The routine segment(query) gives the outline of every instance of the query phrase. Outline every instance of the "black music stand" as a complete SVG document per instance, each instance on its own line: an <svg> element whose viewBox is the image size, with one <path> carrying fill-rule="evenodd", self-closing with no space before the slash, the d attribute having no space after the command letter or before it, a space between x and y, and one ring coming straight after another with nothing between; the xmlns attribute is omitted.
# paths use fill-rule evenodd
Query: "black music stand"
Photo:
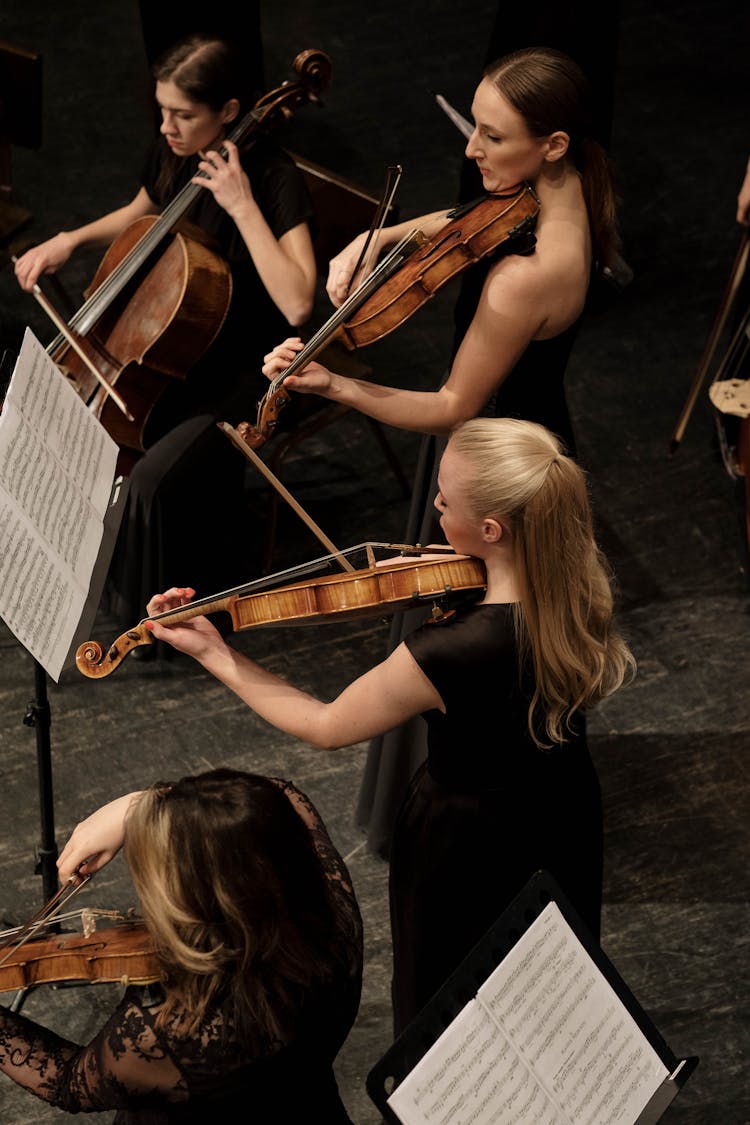
<svg viewBox="0 0 750 1125"><path fill-rule="evenodd" d="M475 998L479 989L550 903L555 904L585 952L611 987L625 1012L631 1016L668 1074L632 1125L655 1125L682 1088L698 1062L696 1057L677 1059L606 956L594 940L550 873L539 870L457 969L369 1073L366 1080L367 1092L389 1125L410 1125L409 1117L400 1118L388 1104L388 1099L407 1077L455 1019ZM460 1110L451 1117L452 1125L463 1125Z"/></svg>
<svg viewBox="0 0 750 1125"><path fill-rule="evenodd" d="M35 693L23 718L23 724L34 728L36 734L37 764L41 836L34 873L42 876L42 900L45 904L55 895L58 885L56 863L58 852L55 836L53 787L51 757L51 710L49 705L47 689L47 673L38 661L34 660L34 679Z"/></svg>
<svg viewBox="0 0 750 1125"><path fill-rule="evenodd" d="M58 890L58 882L56 862L59 855L55 836L54 802L52 768L51 725L52 718L47 689L47 672L38 661L34 658L34 697L29 703L22 722L36 731L37 766L40 822L40 841L33 873L42 877L42 905L48 903ZM73 663L76 649L90 636L114 549L128 491L127 479L116 478L105 517L102 540L92 574L88 596L65 662L66 668ZM9 1006L14 1011L19 1011L28 990L20 989Z"/></svg>

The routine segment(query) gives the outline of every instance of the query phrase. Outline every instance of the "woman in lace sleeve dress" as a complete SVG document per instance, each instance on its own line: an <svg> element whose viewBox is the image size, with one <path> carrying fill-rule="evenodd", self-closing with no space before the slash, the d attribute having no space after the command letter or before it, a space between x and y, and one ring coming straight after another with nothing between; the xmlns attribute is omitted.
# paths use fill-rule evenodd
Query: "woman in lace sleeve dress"
<svg viewBox="0 0 750 1125"><path fill-rule="evenodd" d="M107 1023L87 1046L77 1045L8 1010L0 1008L0 1071L35 1095L72 1113L117 1108L117 1125L166 1125L173 1122L240 1121L292 1125L308 1118L344 1125L350 1121L336 1087L332 1063L355 1018L361 985L361 922L348 873L311 802L290 783L232 770L219 770L119 798L77 829L73 841L85 836L91 821L115 821L117 838L108 855L114 854L122 840L144 919L158 950L159 984L128 989Z"/></svg>

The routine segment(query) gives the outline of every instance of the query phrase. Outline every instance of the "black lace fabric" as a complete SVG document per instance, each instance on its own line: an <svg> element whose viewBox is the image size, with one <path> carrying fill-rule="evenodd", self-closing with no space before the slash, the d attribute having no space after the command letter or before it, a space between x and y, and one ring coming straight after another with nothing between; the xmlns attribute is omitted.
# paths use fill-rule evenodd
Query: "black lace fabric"
<svg viewBox="0 0 750 1125"><path fill-rule="evenodd" d="M87 1046L72 1043L19 1014L0 1008L0 1070L35 1095L71 1113L118 1109L117 1124L160 1125L173 1122L223 1121L240 1114L249 1122L290 1123L309 1117L313 1108L328 1122L349 1122L333 1078L332 1063L356 1016L361 984L362 926L349 875L310 800L290 783L277 780L310 830L329 884L337 924L332 939L351 952L348 961L334 980L321 983L300 1007L296 1036L283 1043L257 1037L252 1046L242 1043L220 1011L210 1012L195 1033L187 1037L182 1031L185 1012L175 1011L164 1028L155 1025L164 998L158 988L129 987L111 1017Z"/></svg>

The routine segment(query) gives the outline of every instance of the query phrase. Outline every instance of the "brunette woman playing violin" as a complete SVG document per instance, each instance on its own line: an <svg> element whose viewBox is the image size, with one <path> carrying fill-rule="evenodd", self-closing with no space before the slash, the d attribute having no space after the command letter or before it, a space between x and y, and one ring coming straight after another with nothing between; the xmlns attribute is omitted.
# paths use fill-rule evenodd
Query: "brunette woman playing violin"
<svg viewBox="0 0 750 1125"><path fill-rule="evenodd" d="M612 625L612 594L593 536L584 476L550 433L536 424L511 419L474 419L455 429L441 462L436 506L444 535L456 551L482 559L487 577L485 600L443 623L422 625L383 662L351 684L332 703L321 702L270 673L226 643L205 617L172 627L148 621L154 635L195 658L268 722L316 747L328 750L361 742L421 713L428 729L429 761L416 772L399 814L391 856L391 912L394 948L394 999L396 1032L403 1029L538 867L551 870L595 934L598 930L601 893L601 811L597 779L586 747L584 711L622 684L633 659ZM92 853L111 852L110 836L88 832L65 858L64 874ZM150 600L150 615L187 603L194 591L177 588Z"/></svg>
<svg viewBox="0 0 750 1125"><path fill-rule="evenodd" d="M146 988L131 987L103 1029L84 1048L60 1038L23 1017L0 1008L0 1070L39 1097L70 1112L119 1109L114 1121L163 1125L170 1122L240 1121L293 1125L310 1118L343 1125L350 1120L339 1097L331 1065L354 1020L358 1005L362 966L361 921L347 871L309 799L288 782L230 770L221 770L160 785L113 803L126 856L146 926L156 944L160 983ZM84 823L71 840L85 835Z"/></svg>
<svg viewBox="0 0 750 1125"><path fill-rule="evenodd" d="M77 229L61 233L24 254L15 265L19 284L29 290L42 273L57 271L79 245L109 243L135 219L162 209L188 182L199 183L202 189L187 218L209 235L231 268L233 291L228 314L216 339L185 379L174 378L148 417L145 435L146 453L130 475L130 495L110 577L111 610L122 620L132 620L154 588L180 580L188 564L197 584L206 590L238 580L247 573L246 549L235 533L242 495L243 464L214 426L215 417L231 415L262 394L261 361L273 341L307 320L312 304L316 270L308 224L312 208L299 173L290 158L266 137L242 154L228 141L226 160L217 152L228 130L254 103L246 82L243 60L221 39L197 35L177 43L155 64L156 98L162 117L161 136L149 149L136 195L123 207ZM202 512L202 527L186 530L197 510Z"/></svg>
<svg viewBox="0 0 750 1125"><path fill-rule="evenodd" d="M284 387L303 393L315 393L355 408L385 423L429 434L444 434L459 421L485 413L526 418L545 424L573 449L573 437L563 391L563 374L576 323L583 310L593 265L606 263L617 244L614 195L604 150L588 136L585 78L575 63L566 56L543 47L515 53L489 67L475 92L472 111L476 123L465 153L477 163L486 193L506 193L525 180L532 184L541 204L533 254L505 254L487 265L478 304L455 356L446 382L434 392L387 387L341 377L315 363L289 378ZM364 238L362 234L330 264L328 292L336 305L345 298ZM384 229L381 245L389 246L414 225L433 235L447 222L445 210L415 221ZM264 371L271 378L282 372L302 346L292 337L268 355Z"/></svg>

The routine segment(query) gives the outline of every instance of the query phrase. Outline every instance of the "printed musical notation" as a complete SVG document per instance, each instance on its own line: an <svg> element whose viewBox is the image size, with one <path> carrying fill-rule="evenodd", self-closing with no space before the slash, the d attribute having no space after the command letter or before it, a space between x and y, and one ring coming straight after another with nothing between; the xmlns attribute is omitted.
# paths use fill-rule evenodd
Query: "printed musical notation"
<svg viewBox="0 0 750 1125"><path fill-rule="evenodd" d="M555 902L548 905L440 1037L389 1098L387 1103L405 1125L501 1125L512 1120L537 1125L632 1125L669 1074L667 1068L566 921Z"/></svg>
<svg viewBox="0 0 750 1125"><path fill-rule="evenodd" d="M0 414L0 615L18 639L55 680L59 679L88 595L91 576L102 539L104 518L110 498L119 450L95 416L68 383L28 328Z"/></svg>

